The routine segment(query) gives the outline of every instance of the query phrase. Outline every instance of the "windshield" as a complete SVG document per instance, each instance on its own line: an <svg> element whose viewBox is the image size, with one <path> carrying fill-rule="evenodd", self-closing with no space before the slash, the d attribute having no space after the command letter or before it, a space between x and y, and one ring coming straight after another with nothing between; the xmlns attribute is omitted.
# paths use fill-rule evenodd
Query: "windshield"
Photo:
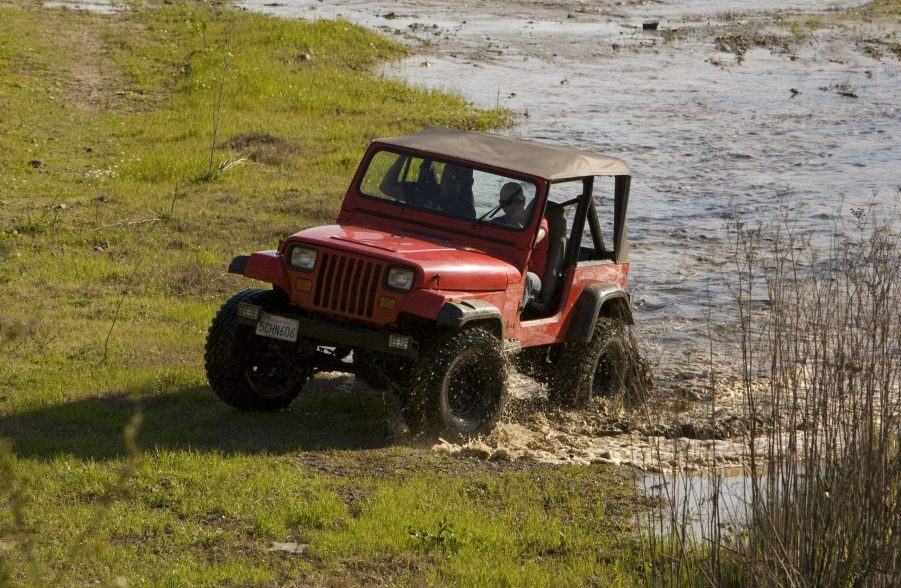
<svg viewBox="0 0 901 588"><path fill-rule="evenodd" d="M538 188L534 182L477 169L467 166L385 150L380 150L373 154L360 183L360 194L377 199L403 203L409 207L433 211L440 214L464 218L513 230L520 230L529 225L534 212Z"/></svg>

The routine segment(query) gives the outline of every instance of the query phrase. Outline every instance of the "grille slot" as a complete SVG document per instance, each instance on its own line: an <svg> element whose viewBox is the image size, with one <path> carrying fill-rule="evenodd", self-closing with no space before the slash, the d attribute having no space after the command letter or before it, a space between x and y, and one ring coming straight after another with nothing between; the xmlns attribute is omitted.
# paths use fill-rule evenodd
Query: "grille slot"
<svg viewBox="0 0 901 588"><path fill-rule="evenodd" d="M374 311L377 288L382 272L382 265L338 254L323 253L314 295L314 305L322 309L370 318Z"/></svg>

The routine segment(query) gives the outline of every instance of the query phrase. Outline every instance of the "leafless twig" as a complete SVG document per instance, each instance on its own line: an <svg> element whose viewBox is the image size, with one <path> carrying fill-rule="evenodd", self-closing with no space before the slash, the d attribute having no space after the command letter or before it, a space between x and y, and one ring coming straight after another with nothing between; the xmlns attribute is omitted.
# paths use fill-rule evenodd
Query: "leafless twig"
<svg viewBox="0 0 901 588"><path fill-rule="evenodd" d="M114 327L117 322L124 299L128 292L128 288L141 265L141 260L139 260L129 277L119 299L114 317L106 337L104 345L103 361L106 362L108 355L108 348L110 337Z"/></svg>
<svg viewBox="0 0 901 588"><path fill-rule="evenodd" d="M162 220L158 217L149 218L135 221L130 221L126 219L92 229L92 232L94 232L109 228L126 227L145 224L152 224Z"/></svg>

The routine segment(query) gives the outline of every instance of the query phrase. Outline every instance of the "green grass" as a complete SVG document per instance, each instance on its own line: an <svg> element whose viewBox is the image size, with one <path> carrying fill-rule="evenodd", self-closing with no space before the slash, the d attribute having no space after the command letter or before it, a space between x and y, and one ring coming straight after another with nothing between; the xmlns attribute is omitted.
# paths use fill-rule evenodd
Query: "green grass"
<svg viewBox="0 0 901 588"><path fill-rule="evenodd" d="M306 580L315 583L344 579L350 585L374 579L403 584L425 580L443 585L581 585L587 582L629 585L636 581L629 521L635 493L630 482L608 469L592 467L553 467L453 459L391 441L389 422L397 408L376 394L355 387L352 378L339 377L319 383L289 411L272 415L240 415L213 401L205 385L190 368L157 371L132 392L62 395L59 402L37 402L0 417L0 427L15 439L15 453L5 455L25 518L19 524L7 513L0 517L1 535L12 570L26 574L29 552L40 564L26 578L56 585L91 582L112 583L121 575L132 585L178 585L267 584ZM121 431L135 413L143 418L137 441L146 451L129 456ZM310 545L303 556L268 551L272 542L296 542ZM135 470L124 482L120 472L129 466Z"/></svg>
<svg viewBox="0 0 901 588"><path fill-rule="evenodd" d="M878 16L897 16L901 15L901 0L873 0L851 12L856 12Z"/></svg>
<svg viewBox="0 0 901 588"><path fill-rule="evenodd" d="M802 42L808 40L812 32L816 30L822 26L819 20L813 17L802 20L791 20L789 23L789 31L797 40Z"/></svg>
<svg viewBox="0 0 901 588"><path fill-rule="evenodd" d="M372 138L410 132L432 124L485 130L508 125L509 112L476 110L461 97L411 87L373 74L378 64L405 56L405 48L343 21L285 21L200 2L147 3L110 15L43 9L41 1L0 2L0 354L0 475L0 585L221 585L344 584L535 585L634 584L638 569L630 523L635 490L619 473L599 467L550 467L454 460L394 439L397 406L344 376L317 381L287 412L269 415L240 415L214 399L202 371L205 331L218 306L232 293L255 285L224 272L232 256L272 247L294 231L333 220L358 159ZM301 556L268 550L274 541L309 544Z"/></svg>

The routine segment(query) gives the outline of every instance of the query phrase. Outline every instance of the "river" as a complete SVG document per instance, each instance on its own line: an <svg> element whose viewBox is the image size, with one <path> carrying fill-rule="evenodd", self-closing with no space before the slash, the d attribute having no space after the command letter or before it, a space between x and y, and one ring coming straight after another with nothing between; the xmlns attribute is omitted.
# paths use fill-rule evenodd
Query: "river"
<svg viewBox="0 0 901 588"><path fill-rule="evenodd" d="M518 114L510 134L594 150L625 159L634 171L628 231L633 244L631 281L637 319L644 341L661 358L693 346L706 353L708 323L723 325L734 319L728 282L732 275L726 224L730 219L774 214L783 206L799 217L799 230L822 231L857 208L896 199L901 183L901 79L898 59L889 55L878 61L847 41L852 35L835 36L835 26L826 24L834 10L861 2L774 1L588 2L520 1L447 3L427 0L389 2L280 0L244 0L238 6L287 17L345 19L417 45L420 40L429 41L423 52L387 68L387 73L427 87L459 93L480 107L504 106ZM716 49L713 37L736 23L755 22L786 34L786 25L774 25L776 8L786 21L810 18L794 14L803 10L824 22L808 39L789 48L765 47L750 49L742 58ZM887 25L872 24L858 36L878 36ZM659 22L657 31L642 31L643 22Z"/></svg>

